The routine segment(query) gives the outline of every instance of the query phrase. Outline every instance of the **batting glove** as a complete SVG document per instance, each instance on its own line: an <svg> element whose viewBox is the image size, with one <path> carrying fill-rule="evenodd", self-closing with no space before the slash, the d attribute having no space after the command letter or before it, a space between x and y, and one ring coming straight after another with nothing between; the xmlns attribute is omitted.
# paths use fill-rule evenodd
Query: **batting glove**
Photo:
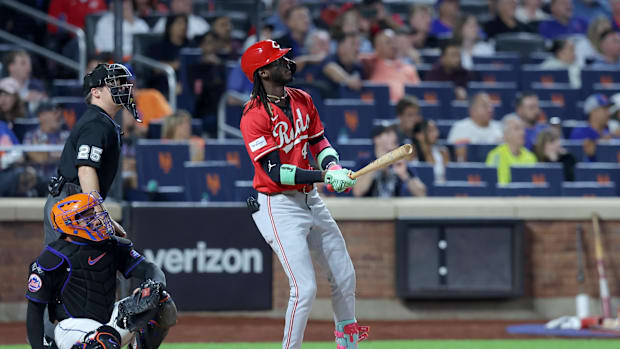
<svg viewBox="0 0 620 349"><path fill-rule="evenodd" d="M342 166L339 164L335 164L333 165L328 167L328 170L333 170L342 169ZM335 192L335 191L332 184L327 184L326 189L331 192ZM353 189L349 187L342 192L347 193L348 193Z"/></svg>
<svg viewBox="0 0 620 349"><path fill-rule="evenodd" d="M328 185L332 185L332 189L339 193L341 193L347 189L352 187L356 183L356 179L351 179L350 176L351 170L345 169L330 169L326 173L324 182Z"/></svg>

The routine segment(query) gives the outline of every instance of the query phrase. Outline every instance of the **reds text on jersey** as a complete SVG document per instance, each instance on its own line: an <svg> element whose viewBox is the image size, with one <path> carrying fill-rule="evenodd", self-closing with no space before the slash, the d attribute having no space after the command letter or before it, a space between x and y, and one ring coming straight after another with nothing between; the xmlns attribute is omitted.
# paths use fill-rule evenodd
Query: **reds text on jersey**
<svg viewBox="0 0 620 349"><path fill-rule="evenodd" d="M284 185L273 182L264 170L258 160L267 154L277 149L279 153L281 164L289 164L304 169L311 169L308 158L309 154L309 147L308 140L321 136L324 130L317 111L310 96L302 90L286 87L290 106L293 116L292 124L284 112L274 104L270 103L273 114L271 118L261 103L250 102L246 107L240 126L247 151L254 165L255 173L253 181L253 185L256 190L263 193L275 193L290 190L301 190L306 185Z"/></svg>

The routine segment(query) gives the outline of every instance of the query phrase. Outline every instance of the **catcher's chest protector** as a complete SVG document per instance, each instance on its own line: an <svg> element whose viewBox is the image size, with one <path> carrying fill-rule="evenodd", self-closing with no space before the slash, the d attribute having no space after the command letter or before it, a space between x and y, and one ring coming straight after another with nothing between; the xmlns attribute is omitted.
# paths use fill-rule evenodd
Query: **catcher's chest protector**
<svg viewBox="0 0 620 349"><path fill-rule="evenodd" d="M67 271L65 280L57 298L61 304L55 304L57 317L59 321L69 317L80 318L90 318L102 323L107 323L111 316L115 301L117 261L114 244L105 242L94 245L78 245L59 240L49 245L60 253L68 267L63 266Z"/></svg>

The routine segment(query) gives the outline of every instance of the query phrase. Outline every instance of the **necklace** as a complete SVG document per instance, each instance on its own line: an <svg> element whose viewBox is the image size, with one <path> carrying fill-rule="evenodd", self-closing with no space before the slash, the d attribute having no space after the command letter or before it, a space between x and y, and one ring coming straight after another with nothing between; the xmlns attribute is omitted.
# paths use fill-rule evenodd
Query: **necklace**
<svg viewBox="0 0 620 349"><path fill-rule="evenodd" d="M284 91L284 95L280 97L281 96L276 96L267 94L268 99L273 103L277 104L285 100L288 96L286 92L287 91Z"/></svg>

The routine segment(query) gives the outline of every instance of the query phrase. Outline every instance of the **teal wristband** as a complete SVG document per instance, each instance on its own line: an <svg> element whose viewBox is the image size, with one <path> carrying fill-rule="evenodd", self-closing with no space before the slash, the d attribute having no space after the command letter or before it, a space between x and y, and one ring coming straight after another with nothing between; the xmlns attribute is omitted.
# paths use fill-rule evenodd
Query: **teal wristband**
<svg viewBox="0 0 620 349"><path fill-rule="evenodd" d="M317 163L321 169L321 170L325 170L322 166L323 161L327 156L331 156L335 157L339 162L339 156L335 149L331 147L326 147L318 154L317 159Z"/></svg>
<svg viewBox="0 0 620 349"><path fill-rule="evenodd" d="M280 183L286 185L295 185L295 175L297 167L292 165L286 164L284 164L280 166Z"/></svg>

